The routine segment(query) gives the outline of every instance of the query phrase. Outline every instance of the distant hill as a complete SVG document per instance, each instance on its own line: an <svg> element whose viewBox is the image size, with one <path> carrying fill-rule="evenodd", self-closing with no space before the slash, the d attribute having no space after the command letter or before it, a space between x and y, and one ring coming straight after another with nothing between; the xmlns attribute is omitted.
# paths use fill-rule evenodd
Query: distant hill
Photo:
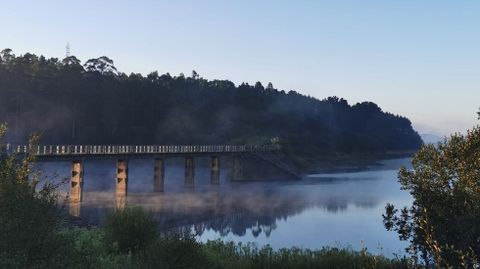
<svg viewBox="0 0 480 269"><path fill-rule="evenodd" d="M194 71L191 76L151 73L146 76L133 73L129 75L117 71L112 60L106 57L87 60L84 65L73 55L62 60L29 54L16 56L8 49L0 53L0 121L9 123L11 141L23 141L31 132L41 132L41 143L90 144L235 144L281 143L287 152L301 156L310 157L355 153L375 153L418 149L423 142L407 118L385 112L374 103L367 102L350 105L343 98L331 97L320 100L291 91L276 90L271 83L265 87L258 81L254 86L244 83L237 86L229 80L205 80Z"/></svg>
<svg viewBox="0 0 480 269"><path fill-rule="evenodd" d="M443 140L443 137L437 135L431 134L422 134L420 135L424 143L431 143L435 144Z"/></svg>

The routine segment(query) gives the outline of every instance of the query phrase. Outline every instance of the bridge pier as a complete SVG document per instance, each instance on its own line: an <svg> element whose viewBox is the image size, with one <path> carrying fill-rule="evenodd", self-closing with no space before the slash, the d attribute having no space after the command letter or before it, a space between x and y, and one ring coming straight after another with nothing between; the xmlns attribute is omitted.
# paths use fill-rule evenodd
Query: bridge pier
<svg viewBox="0 0 480 269"><path fill-rule="evenodd" d="M155 159L154 162L154 192L163 192L164 190L164 160L162 159Z"/></svg>
<svg viewBox="0 0 480 269"><path fill-rule="evenodd" d="M215 184L216 185L220 184L220 161L218 156L212 156L211 159L211 184Z"/></svg>
<svg viewBox="0 0 480 269"><path fill-rule="evenodd" d="M70 202L81 202L82 198L83 176L83 166L81 161L73 161L71 167L70 191L69 196L70 194Z"/></svg>
<svg viewBox="0 0 480 269"><path fill-rule="evenodd" d="M243 180L243 156L241 155L235 155L233 156L232 175L232 180L236 181Z"/></svg>
<svg viewBox="0 0 480 269"><path fill-rule="evenodd" d="M124 160L119 160L117 161L116 182L116 204L117 208L122 208L125 206L127 193L128 183L128 162Z"/></svg>
<svg viewBox="0 0 480 269"><path fill-rule="evenodd" d="M81 202L70 202L69 205L69 213L71 216L80 217Z"/></svg>
<svg viewBox="0 0 480 269"><path fill-rule="evenodd" d="M185 186L188 187L193 187L194 185L194 161L193 157L189 157L191 156L185 158Z"/></svg>

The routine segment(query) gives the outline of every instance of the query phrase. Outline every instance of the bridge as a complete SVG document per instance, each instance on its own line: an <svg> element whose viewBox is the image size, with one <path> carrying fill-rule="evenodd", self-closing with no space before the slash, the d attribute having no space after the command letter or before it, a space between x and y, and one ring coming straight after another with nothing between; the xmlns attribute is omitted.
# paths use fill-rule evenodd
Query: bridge
<svg viewBox="0 0 480 269"><path fill-rule="evenodd" d="M82 156L103 155L137 155L172 154L195 154L202 153L206 154L211 153L236 153L259 152L270 152L279 151L279 147L272 145L39 145L35 146L21 145L13 145L7 144L5 147L8 153L24 154L29 153L33 154L38 157Z"/></svg>
<svg viewBox="0 0 480 269"><path fill-rule="evenodd" d="M31 154L42 160L49 160L66 159L71 161L71 170L69 195L70 205L70 214L79 216L79 204L82 200L82 194L84 179L84 161L88 158L116 158L115 194L117 207L124 207L126 199L128 184L128 158L135 156L147 156L154 159L154 169L153 188L155 192L163 192L165 179L165 158L172 156L185 158L185 187L194 187L195 164L194 156L210 156L211 184L216 185L220 184L220 155L226 155L231 157L231 180L240 181L244 179L244 161L248 155L254 162L267 163L293 178L300 179L299 174L294 167L276 154L280 151L279 146L271 145L33 145L13 145L7 144L0 147L8 154L22 155Z"/></svg>

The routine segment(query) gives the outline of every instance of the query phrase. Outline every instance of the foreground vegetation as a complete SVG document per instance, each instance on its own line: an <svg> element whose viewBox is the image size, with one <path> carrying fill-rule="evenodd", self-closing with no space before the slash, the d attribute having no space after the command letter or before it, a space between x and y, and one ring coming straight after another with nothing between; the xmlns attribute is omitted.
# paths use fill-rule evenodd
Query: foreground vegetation
<svg viewBox="0 0 480 269"><path fill-rule="evenodd" d="M295 248L289 249L274 250L270 247L259 248L252 244L245 245L223 242L219 240L205 243L199 243L190 235L161 235L145 242L136 241L141 245L130 245L127 249L106 238L111 227L107 226L105 228L92 230L78 229L64 231L65 236L73 242L74 257L78 257L70 266L74 268L208 268L216 269L225 268L270 268L274 269L293 268L407 268L407 260L391 260L381 256L376 256L369 254L365 251L355 251L348 249L326 248L316 251ZM115 212L120 219L125 212ZM117 240L122 241L125 235L119 235ZM140 209L126 209L126 211L134 211ZM131 226L125 230L130 230Z"/></svg>
<svg viewBox="0 0 480 269"><path fill-rule="evenodd" d="M464 134L455 134L437 145L424 145L412 160L413 170L402 168L399 172L399 180L404 190L408 190L414 199L412 206L399 209L388 203L384 217L384 222L387 229L397 232L401 240L410 241L410 246L408 250L417 262L426 266L445 268L480 268L480 125Z"/></svg>

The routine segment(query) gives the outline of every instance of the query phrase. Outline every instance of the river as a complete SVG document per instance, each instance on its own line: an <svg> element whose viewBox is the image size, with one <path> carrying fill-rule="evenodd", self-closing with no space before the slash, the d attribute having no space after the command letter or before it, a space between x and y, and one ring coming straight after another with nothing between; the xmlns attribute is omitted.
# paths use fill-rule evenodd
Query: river
<svg viewBox="0 0 480 269"><path fill-rule="evenodd" d="M181 160L173 158L166 161L165 176L165 191L161 193L153 192L153 160L147 159L130 160L129 167L128 196L125 203L129 205L140 205L153 212L160 230L190 230L196 232L199 241L218 239L239 242L253 242L260 246L269 244L274 248L292 247L319 248L323 246L361 248L366 247L371 253L381 253L392 258L393 254L402 254L407 244L399 240L395 233L386 231L382 222L382 214L387 201L399 206L408 205L413 201L407 192L400 190L400 186L396 179L396 173L401 165L409 167L409 158L382 161L377 164L355 172L340 172L308 175L299 181L257 182L230 182L228 168L221 168L220 185L211 185L208 159L198 158L195 165L195 188L184 188L184 168ZM90 160L85 162L83 194L82 202L70 208L86 222L101 225L105 212L116 206L115 189L115 160ZM70 162L40 162L37 166L46 178L53 178L57 181L68 178L70 173ZM66 192L67 185L61 191Z"/></svg>

